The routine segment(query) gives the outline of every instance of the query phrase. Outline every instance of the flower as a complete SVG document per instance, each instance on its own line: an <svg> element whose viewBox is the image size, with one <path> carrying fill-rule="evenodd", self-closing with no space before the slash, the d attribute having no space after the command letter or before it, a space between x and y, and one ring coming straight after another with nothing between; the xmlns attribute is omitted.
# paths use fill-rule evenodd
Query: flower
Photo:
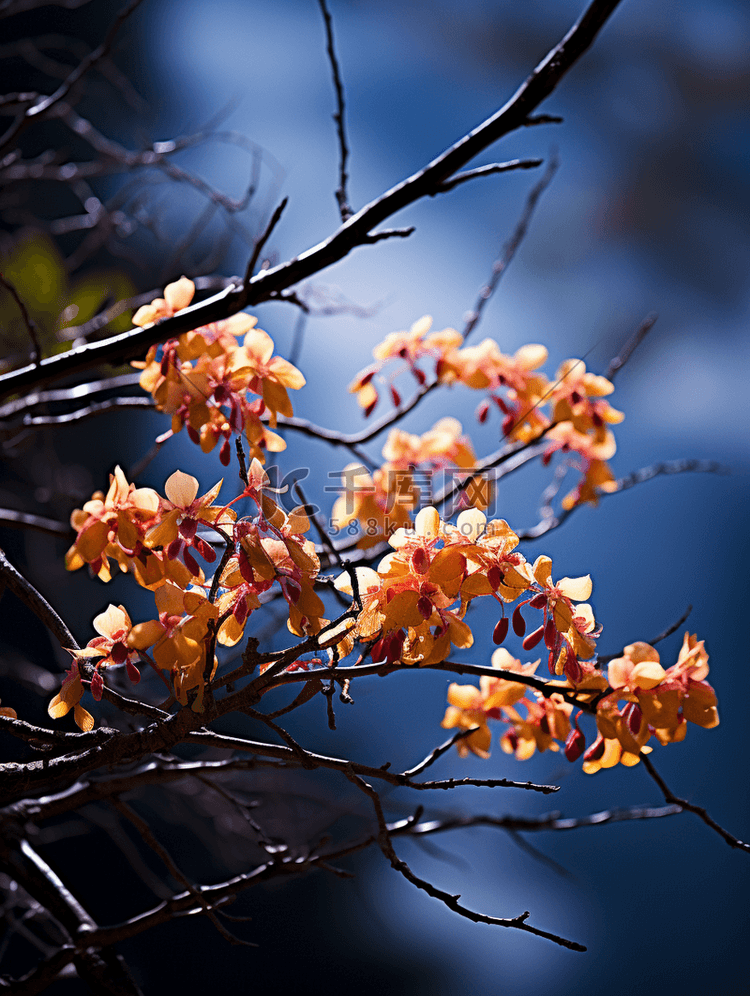
<svg viewBox="0 0 750 996"><path fill-rule="evenodd" d="M94 724L94 717L84 708L79 704L83 694L83 687L77 661L71 665L65 676L60 692L53 697L48 706L48 713L52 719L62 718L73 708L76 725L84 732L92 731Z"/></svg>
<svg viewBox="0 0 750 996"><path fill-rule="evenodd" d="M350 393L355 393L359 404L364 410L365 416L369 416L378 402L379 394L373 382L375 376L386 362L392 359L399 358L405 361L420 386L426 384L426 375L417 365L417 361L427 356L436 359L436 376L445 356L460 345L463 340L462 335L452 328L447 328L439 332L428 333L433 321L431 316L424 316L413 324L408 332L404 331L389 334L384 341L374 348L373 354L379 362L361 371L349 386ZM395 388L391 387L391 394L395 405L400 405L400 397Z"/></svg>
<svg viewBox="0 0 750 996"><path fill-rule="evenodd" d="M686 631L677 662L666 670L661 665L658 651L647 643L637 643L624 647L623 656L610 661L608 676L614 697L636 704L644 725L652 729L661 744L681 741L686 736L686 720L707 729L717 726L719 721L715 691L705 680L709 670L708 657L703 642Z"/></svg>
<svg viewBox="0 0 750 996"><path fill-rule="evenodd" d="M241 312L228 318L187 332L164 343L158 360L158 345L150 348L144 361L137 361L132 364L142 370L140 385L154 397L157 408L172 415L172 433L178 433L185 425L191 439L208 453L223 439L219 458L227 466L231 458L230 438L233 433L245 432L253 456L263 461L265 449L276 453L286 448L284 440L261 423L261 417L268 408L271 425L276 426L278 413L291 417L293 412L286 388L300 389L306 379L290 362L273 356L274 342L266 332L256 327L257 319ZM184 278L166 287L164 296L141 308L134 317L135 324L149 324L185 308L192 299L195 288L193 282ZM244 341L241 346L237 340L243 334ZM259 396L250 401L249 392Z"/></svg>
<svg viewBox="0 0 750 996"><path fill-rule="evenodd" d="M194 548L210 564L217 558L213 548L196 534L200 521L219 527L231 527L237 515L230 509L212 505L222 487L223 479L201 497L197 497L199 487L197 479L178 470L169 477L165 485L166 501L162 500L162 520L146 532L145 543L148 547L164 547L168 559L172 560L181 555L184 562L194 577L200 577L200 570L189 549Z"/></svg>
<svg viewBox="0 0 750 996"><path fill-rule="evenodd" d="M110 486L106 496L99 491L80 509L76 509L71 516L71 524L77 533L76 540L67 553L65 563L68 570L77 570L87 562L102 580L109 580L111 576L108 564L107 555L125 559L137 555L141 548L146 528L158 517L160 505L157 493L149 488L136 488L135 484L129 483L118 465L110 476Z"/></svg>

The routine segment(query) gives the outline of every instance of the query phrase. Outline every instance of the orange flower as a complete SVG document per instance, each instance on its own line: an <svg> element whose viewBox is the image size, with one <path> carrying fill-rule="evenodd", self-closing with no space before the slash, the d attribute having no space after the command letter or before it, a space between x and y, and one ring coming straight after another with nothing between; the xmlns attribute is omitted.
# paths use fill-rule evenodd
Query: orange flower
<svg viewBox="0 0 750 996"><path fill-rule="evenodd" d="M517 635L523 636L526 630L526 623L520 611L522 605L528 604L531 608L544 610L543 621L538 628L526 636L523 642L524 649L530 650L543 640L549 652L549 668L556 674L564 674L573 685L578 685L595 668L580 662L593 656L595 646L594 639L598 634L592 610L588 604L573 604L590 595L592 586L590 576L575 578L563 578L556 585L551 578L551 559L543 555L538 557L531 569L537 592L516 607L512 616L513 628Z"/></svg>
<svg viewBox="0 0 750 996"><path fill-rule="evenodd" d="M557 740L565 741L571 729L569 717L574 706L565 702L559 693L553 693L546 698L539 693L535 693L535 701L524 698L521 703L525 708L527 714L525 718L511 705L503 709L505 719L511 723L513 727L501 738L501 747L505 753L514 753L518 760L525 760L531 757L537 749L541 752L548 750L559 751Z"/></svg>
<svg viewBox="0 0 750 996"><path fill-rule="evenodd" d="M363 370L349 386L350 393L355 393L359 404L364 410L365 415L369 416L378 402L379 394L373 382L375 376L387 361L399 358L405 361L420 386L426 384L426 375L417 365L417 361L427 356L436 360L436 375L446 354L461 344L463 336L451 327L428 335L433 319L429 316L424 316L412 325L408 332L403 331L389 334L384 341L374 348L373 354L379 362ZM395 405L400 405L400 394L391 386L392 399Z"/></svg>
<svg viewBox="0 0 750 996"><path fill-rule="evenodd" d="M606 401L596 400L611 394L614 390L613 384L603 376L588 373L582 360L568 359L557 369L556 382L550 392L550 400L553 405L553 418L556 423L570 421L576 430L583 433L602 427L604 423L619 424L624 418L623 413L613 409Z"/></svg>
<svg viewBox="0 0 750 996"><path fill-rule="evenodd" d="M166 286L163 299L159 298L152 301L150 305L140 307L133 317L133 324L143 327L166 317L170 317L176 313L188 307L192 300L195 290L195 283L183 276L177 281Z"/></svg>
<svg viewBox="0 0 750 996"><path fill-rule="evenodd" d="M157 408L172 415L172 433L178 433L185 424L190 438L208 452L223 438L220 454L221 462L228 466L232 455L229 440L234 432L245 432L254 457L263 460L265 449L277 452L285 448L284 439L262 426L261 417L268 408L271 424L275 426L278 413L289 416L293 414L286 388L298 389L306 383L303 375L288 361L272 356L274 345L267 333L255 327L257 319L244 313L188 332L163 344L161 358L157 360L158 345L151 347L144 361L133 362L134 366L143 370L139 384L154 397ZM190 304L195 288L191 281L183 278L165 288L165 297L139 309L133 322L143 325L170 316ZM247 398L248 391L260 396L251 402ZM245 334L244 344L240 347L236 338Z"/></svg>
<svg viewBox="0 0 750 996"><path fill-rule="evenodd" d="M87 562L101 579L107 581L111 578L107 557L107 548L117 546L127 559L140 551L146 527L159 516L159 498L156 492L149 488L136 488L135 484L128 483L121 469L118 465L110 476L110 486L106 496L99 492L95 493L90 501L85 503L82 510L76 509L71 515L71 524L78 534L76 540L66 555L66 569L77 570ZM116 552L110 548L109 556L117 556Z"/></svg>
<svg viewBox="0 0 750 996"><path fill-rule="evenodd" d="M705 680L709 670L708 659L703 642L686 632L676 664L665 671L655 648L645 643L631 644L624 649L623 656L610 662L608 676L616 696L635 703L644 723L651 727L661 744L681 741L686 735L686 720L708 729L715 727L719 722L715 691Z"/></svg>
<svg viewBox="0 0 750 996"><path fill-rule="evenodd" d="M163 515L160 522L147 531L145 542L148 547L164 547L167 558L171 560L181 557L194 577L201 577L200 568L190 552L192 547L210 564L217 558L212 547L196 534L200 522L210 523L218 527L231 527L237 515L230 509L212 505L222 486L222 480L198 499L198 479L176 470L165 483L166 501L162 500Z"/></svg>
<svg viewBox="0 0 750 996"><path fill-rule="evenodd" d="M77 662L74 662L66 674L60 692L52 698L48 706L48 713L52 719L62 718L73 708L76 725L84 732L88 732L94 728L94 717L84 708L79 704L83 694L83 688Z"/></svg>

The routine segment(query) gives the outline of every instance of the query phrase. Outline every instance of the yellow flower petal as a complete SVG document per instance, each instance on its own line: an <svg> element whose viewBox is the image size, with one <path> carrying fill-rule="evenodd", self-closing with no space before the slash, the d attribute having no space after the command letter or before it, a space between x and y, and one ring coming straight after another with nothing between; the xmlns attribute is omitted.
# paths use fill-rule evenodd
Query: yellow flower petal
<svg viewBox="0 0 750 996"><path fill-rule="evenodd" d="M197 495L199 486L197 479L178 470L173 473L168 479L165 485L165 493L170 502L175 506L182 509L189 507L192 503Z"/></svg>
<svg viewBox="0 0 750 996"><path fill-rule="evenodd" d="M590 575L577 578L564 578L559 581L557 586L562 594L574 601L585 601L590 597L592 590L592 583Z"/></svg>

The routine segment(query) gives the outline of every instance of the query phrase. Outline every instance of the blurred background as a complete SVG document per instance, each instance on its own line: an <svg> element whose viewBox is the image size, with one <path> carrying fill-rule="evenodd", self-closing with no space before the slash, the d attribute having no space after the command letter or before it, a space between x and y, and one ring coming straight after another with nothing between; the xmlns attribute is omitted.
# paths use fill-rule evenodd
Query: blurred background
<svg viewBox="0 0 750 996"><path fill-rule="evenodd" d="M552 555L555 576L592 574L602 654L654 637L694 606L686 627L660 645L663 664L673 664L685 628L706 639L722 724L710 732L691 726L685 743L655 750L653 761L675 793L701 805L739 838L749 835L744 702L750 691L747 648L748 352L750 11L743 2L624 0L597 41L539 110L565 119L511 135L471 165L557 153L561 165L473 339L494 338L506 354L531 341L549 347L548 375L572 355L600 374L648 312L657 311L657 324L618 377L612 404L626 413L612 467L619 476L661 460L693 458L719 460L731 473L662 477L578 511L558 530L522 547L527 556ZM171 923L122 947L148 994L161 985L236 987L238 977L282 991L446 994L500 991L533 994L750 993L744 955L748 861L691 815L528 836L541 858L501 831L476 828L397 847L415 871L476 909L502 917L530 910L532 923L587 944L587 955L568 952L536 938L460 920L393 873L378 853L349 862L354 880L319 875L246 893L232 909L253 918L237 930L260 949L229 948L198 918ZM145 0L123 27L113 61L130 84L93 73L77 111L128 149L204 134L169 160L235 200L255 185L245 211L208 213L205 192L158 171L99 176L67 203L53 183L32 188L48 241L67 261L68 277L49 299L78 302L70 326L106 301L155 288L182 275L243 273L252 243L282 196L290 202L266 249L272 262L284 261L323 239L337 227L338 148L332 115L336 107L320 9L315 0ZM500 106L581 12L568 0L478 2L330 0L346 97L351 202L355 210L428 162ZM294 306L268 303L255 311L282 356L294 355L309 384L293 398L295 413L324 426L356 432L365 422L346 386L384 336L430 313L437 328L459 327L519 217L538 173L522 171L474 181L398 214L391 223L417 228L413 236L358 250L299 289L314 311L302 324ZM115 462L133 468L168 424L154 413L127 413L12 441L0 504L63 519L106 480ZM317 699L298 711L289 729L312 749L408 768L439 743L448 676L422 672L360 681L333 734ZM434 774L553 780L563 787L554 798L473 788L428 801L428 816L471 812L539 814L554 808L568 816L663 800L642 766L588 776L553 753L519 764L494 745L491 760L444 758ZM108 589L63 570L64 541L2 529L0 542L62 612L79 641L91 638L90 618L110 601L147 612L148 598L118 578ZM36 8L6 20L12 38L1 52L6 92L22 66L28 89L42 89L46 66L24 57L18 41L47 34L98 42L119 8L95 0L73 9ZM279 820L299 828L300 842L327 831L332 812L367 824L367 808L334 779L252 786ZM7 594L0 604L4 660L20 660L28 681L22 708L11 700L16 680L0 682L3 703L41 721L52 687L50 642ZM72 827L48 846L63 865L83 846L94 867L112 876L107 897L90 882L90 903L106 923L150 905L100 831ZM154 817L188 851L207 882L242 864L244 843L227 824L198 829L187 798L154 807ZM446 413L459 417L480 455L497 448L500 422L475 423L476 394L460 389L433 393L402 425L421 434ZM327 513L335 496L322 490L347 460L290 433L281 470L309 469L304 491ZM533 526L549 472L533 466L500 483L496 512L518 530ZM205 459L182 433L146 469L138 482L158 488L176 468L195 474L206 489L225 473L216 453ZM27 199L6 187L3 257L17 265L25 245L43 246ZM121 214L96 243L97 223L71 231L59 219L99 211L90 197ZM476 615L474 661L489 659L493 619ZM26 155L41 156L49 143L76 141L61 123L64 139L48 131ZM393 818L409 814L413 801L393 792L387 799ZM22 350L10 331L5 355ZM75 56L47 47L70 66Z"/></svg>

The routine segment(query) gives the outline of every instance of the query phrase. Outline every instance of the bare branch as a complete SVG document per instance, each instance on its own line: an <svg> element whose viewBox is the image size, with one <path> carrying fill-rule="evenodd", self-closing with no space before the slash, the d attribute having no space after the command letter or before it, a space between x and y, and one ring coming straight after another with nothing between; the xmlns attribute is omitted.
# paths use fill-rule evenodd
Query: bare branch
<svg viewBox="0 0 750 996"><path fill-rule="evenodd" d="M371 245L392 238L405 238L410 236L416 229L412 227L382 230L373 234L364 236L363 244Z"/></svg>
<svg viewBox="0 0 750 996"><path fill-rule="evenodd" d="M750 853L750 844L742 841L726 830L710 817L706 809L676 796L666 784L655 768L653 763L648 755L641 753L641 760L646 770L659 787L663 794L666 801L675 805L698 816L703 822L723 838L731 847Z"/></svg>
<svg viewBox="0 0 750 996"><path fill-rule="evenodd" d="M559 44L551 51L504 106L425 167L353 215L329 238L285 263L262 271L239 286L233 285L219 294L144 329L138 329L96 344L88 344L55 357L49 357L36 366L23 367L0 377L0 395L20 392L35 384L65 376L102 363L120 362L143 354L153 344L211 322L223 319L246 307L268 300L343 258L387 218L432 192L478 154L504 136L525 125L531 112L553 91L565 74L588 48L618 4L620 0L592 0L588 8Z"/></svg>
<svg viewBox="0 0 750 996"><path fill-rule="evenodd" d="M254 248L246 269L244 285L248 285L254 273L255 266L266 243L280 219L283 212L288 202L288 198L286 196L276 208L265 230L255 242Z"/></svg>
<svg viewBox="0 0 750 996"><path fill-rule="evenodd" d="M533 927L526 922L530 914L526 912L518 916L510 918L500 918L478 913L459 904L460 896L447 893L417 876L406 863L396 855L390 836L378 793L362 778L350 769L346 777L371 799L379 830L377 839L381 850L393 868L419 889L436 899L461 916L474 922L520 929L548 939L571 950L586 951L585 946L552 933Z"/></svg>
<svg viewBox="0 0 750 996"><path fill-rule="evenodd" d="M81 649L65 623L55 610L24 576L10 563L4 553L0 549L0 577L10 590L31 609L31 610L52 633L57 640L61 648L76 650Z"/></svg>
<svg viewBox="0 0 750 996"><path fill-rule="evenodd" d="M613 381L616 374L625 364L638 346L644 339L655 323L658 317L657 313L651 313L645 318L631 338L627 342L618 355L611 360L606 375L608 380Z"/></svg>
<svg viewBox="0 0 750 996"><path fill-rule="evenodd" d="M11 528L28 528L53 535L66 536L71 534L71 528L69 524L34 514L21 512L10 509L0 509L0 526L5 526Z"/></svg>
<svg viewBox="0 0 750 996"><path fill-rule="evenodd" d="M724 474L729 472L727 467L716 461L689 459L683 459L657 463L637 470L615 482L616 489L610 492L600 492L598 498L603 499L626 490L659 476L686 473L701 473ZM581 505L577 505L572 508L555 513L550 507L542 512L542 518L537 525L528 529L517 531L519 538L527 541L539 538L562 524Z"/></svg>
<svg viewBox="0 0 750 996"><path fill-rule="evenodd" d="M26 125L33 120L38 120L66 97L77 82L98 62L108 54L122 25L130 15L140 4L143 0L130 0L118 15L101 44L78 64L52 95L43 98L27 109L23 115L19 116L0 139L0 149L5 148L14 141Z"/></svg>
<svg viewBox="0 0 750 996"><path fill-rule="evenodd" d="M657 636L646 642L653 646L667 638L682 627L692 611L693 607L690 604L680 618ZM608 655L597 655L597 660L600 665L608 663L615 658L620 656L620 653Z"/></svg>
<svg viewBox="0 0 750 996"><path fill-rule="evenodd" d="M660 807L630 807L623 809L606 810L576 818L566 818L555 812L540 817L510 816L499 817L485 814L458 816L420 822L407 819L389 825L390 835L407 836L420 836L477 826L489 826L513 832L563 831L603 825L624 821L654 819L680 814L683 810L681 806L674 804Z"/></svg>
<svg viewBox="0 0 750 996"><path fill-rule="evenodd" d="M536 168L543 163L543 159L520 160L516 159L501 163L490 164L457 174L452 178L443 182L435 192L435 194L446 192L463 183L473 179L521 169Z"/></svg>
<svg viewBox="0 0 750 996"><path fill-rule="evenodd" d="M41 349L38 337L36 324L31 317L25 304L11 282L0 273L0 284L10 293L21 313L22 318L32 344L32 348L31 357L32 363L37 364L41 358Z"/></svg>
<svg viewBox="0 0 750 996"><path fill-rule="evenodd" d="M347 185L348 178L346 169L349 152L346 139L345 116L345 103L344 90L334 44L332 19L327 7L326 0L319 0L319 5L324 19L327 43L327 52L331 67L337 105L337 109L333 116L336 123L339 143L339 185L335 193L342 221L346 222L353 212L348 202Z"/></svg>
<svg viewBox="0 0 750 996"><path fill-rule="evenodd" d="M466 313L463 334L464 341L469 336L480 320L483 311L504 273L512 261L527 232L530 222L539 199L551 182L558 168L558 157L553 152L545 171L541 178L528 195L523 213L518 222L511 238L505 245L502 255L493 265L491 278L481 290L472 311ZM540 164L542 160L533 160L534 165ZM472 174L458 174L468 178Z"/></svg>

